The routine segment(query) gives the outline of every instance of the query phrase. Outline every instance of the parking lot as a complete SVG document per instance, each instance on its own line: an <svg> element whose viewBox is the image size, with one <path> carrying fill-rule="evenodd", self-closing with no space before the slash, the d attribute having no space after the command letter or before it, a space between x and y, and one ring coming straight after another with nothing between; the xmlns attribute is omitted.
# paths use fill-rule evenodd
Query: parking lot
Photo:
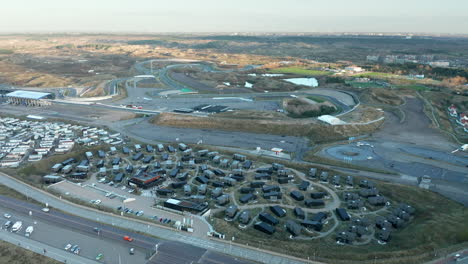
<svg viewBox="0 0 468 264"><path fill-rule="evenodd" d="M25 214L0 206L0 211L2 228L1 232L11 232L11 228L5 230L4 224L7 220L13 222L19 221L23 221L22 229L16 233L19 236L24 236L27 226L33 226L34 230L29 238L63 250L67 244L76 245L80 248L80 255L87 258L94 260L98 254L103 254L102 263L145 263L151 252L131 245L122 239L121 242L104 238L96 233L88 233L77 230L56 224L35 216L35 214L29 215ZM135 247L135 252L134 256L129 254L130 247ZM11 214L11 218L8 219L4 217L5 213ZM63 254L73 254L69 251L65 253L65 249Z"/></svg>
<svg viewBox="0 0 468 264"><path fill-rule="evenodd" d="M172 227L178 221L182 222L184 217L187 218L189 217L159 209L153 207L155 200L151 197L146 197L128 193L129 187L122 191L122 185L115 185L111 186L107 184L98 182L94 180L90 180L80 185L67 181L63 181L50 186L51 188L69 196L75 198L88 202L99 200L101 201L100 205L115 209L119 207L123 207L134 210L133 217L137 211L143 211L144 213L141 217L156 223L162 224L160 220L171 219L171 223L164 224L165 226ZM209 230L206 224L197 221L197 219L194 219L194 234L204 236ZM124 196L128 198L135 198L134 201L124 204L123 199L119 196ZM112 193L120 195L113 198L105 196L108 193ZM106 192L99 191L100 189L108 191ZM125 213L121 213L128 216L131 214ZM91 185L95 183L95 187Z"/></svg>

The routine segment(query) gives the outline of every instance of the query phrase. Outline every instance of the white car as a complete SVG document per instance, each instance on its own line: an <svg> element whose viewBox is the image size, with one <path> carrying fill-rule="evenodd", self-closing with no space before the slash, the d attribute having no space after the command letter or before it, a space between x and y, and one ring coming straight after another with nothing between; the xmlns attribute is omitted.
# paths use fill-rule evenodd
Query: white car
<svg viewBox="0 0 468 264"><path fill-rule="evenodd" d="M51 210L47 207L45 207L41 209L43 212L48 212Z"/></svg>
<svg viewBox="0 0 468 264"><path fill-rule="evenodd" d="M25 231L25 235L26 237L30 237L34 230L34 227L32 226L28 226Z"/></svg>
<svg viewBox="0 0 468 264"><path fill-rule="evenodd" d="M109 197L113 194L111 192L107 192L109 193L106 193L105 197Z"/></svg>
<svg viewBox="0 0 468 264"><path fill-rule="evenodd" d="M101 202L101 200L95 200L94 204L99 205Z"/></svg>
<svg viewBox="0 0 468 264"><path fill-rule="evenodd" d="M7 213L5 213L4 216L5 218L10 219L11 217L11 215Z"/></svg>
<svg viewBox="0 0 468 264"><path fill-rule="evenodd" d="M72 245L71 244L67 244L64 248L64 250L68 251L69 250L71 249Z"/></svg>

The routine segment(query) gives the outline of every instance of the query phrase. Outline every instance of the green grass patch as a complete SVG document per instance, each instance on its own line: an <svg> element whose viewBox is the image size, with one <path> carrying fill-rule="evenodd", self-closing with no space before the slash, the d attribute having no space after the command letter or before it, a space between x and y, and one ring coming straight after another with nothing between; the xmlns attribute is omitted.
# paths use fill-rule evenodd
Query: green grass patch
<svg viewBox="0 0 468 264"><path fill-rule="evenodd" d="M357 77L361 77L376 78L388 78L397 77L398 75L393 74L389 73L377 72L365 72L367 73L363 73L359 74L353 76Z"/></svg>
<svg viewBox="0 0 468 264"><path fill-rule="evenodd" d="M326 101L322 98L317 96L307 96L306 98L310 100L314 101L318 103L322 103Z"/></svg>
<svg viewBox="0 0 468 264"><path fill-rule="evenodd" d="M423 85L417 84L412 84L410 85L397 85L396 87L400 89L409 89L419 91L424 91L429 90L429 88Z"/></svg>
<svg viewBox="0 0 468 264"><path fill-rule="evenodd" d="M270 73L278 73L289 74L306 75L310 75L314 76L319 75L331 75L332 73L330 72L317 70L313 70L300 67L283 67L285 68L280 68L269 70Z"/></svg>
<svg viewBox="0 0 468 264"><path fill-rule="evenodd" d="M374 82L359 82L351 81L346 83L350 85L354 88L385 88L385 86L378 84Z"/></svg>
<svg viewBox="0 0 468 264"><path fill-rule="evenodd" d="M6 55L13 54L14 52L13 50L7 49L0 49L0 55Z"/></svg>

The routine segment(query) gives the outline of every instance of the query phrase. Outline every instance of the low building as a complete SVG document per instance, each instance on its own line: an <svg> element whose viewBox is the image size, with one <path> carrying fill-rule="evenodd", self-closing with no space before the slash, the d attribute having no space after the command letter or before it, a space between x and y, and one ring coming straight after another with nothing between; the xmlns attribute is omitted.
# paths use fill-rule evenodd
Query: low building
<svg viewBox="0 0 468 264"><path fill-rule="evenodd" d="M286 214L286 210L281 207L277 205L273 206L270 206L270 209L276 216L280 217L284 217Z"/></svg>
<svg viewBox="0 0 468 264"><path fill-rule="evenodd" d="M326 192L314 192L310 194L311 198L316 199L320 199L324 198L327 194Z"/></svg>
<svg viewBox="0 0 468 264"><path fill-rule="evenodd" d="M311 219L311 221L316 221L322 223L323 223L323 221L327 218L327 214L323 212L318 212L318 213L314 215Z"/></svg>
<svg viewBox="0 0 468 264"><path fill-rule="evenodd" d="M202 214L208 210L208 204L206 203L198 203L184 200L170 199L169 199L164 202L164 207L165 207L180 211L186 211L197 214Z"/></svg>
<svg viewBox="0 0 468 264"><path fill-rule="evenodd" d="M238 207L235 205L230 205L225 211L225 216L229 218L234 218L238 210Z"/></svg>
<svg viewBox="0 0 468 264"><path fill-rule="evenodd" d="M350 244L352 244L356 239L356 235L357 234L346 231L341 232L337 233L336 237L336 241L343 243Z"/></svg>
<svg viewBox="0 0 468 264"><path fill-rule="evenodd" d="M250 211L246 210L245 211L241 211L243 212L239 215L239 222L244 225L247 225L249 223L250 219Z"/></svg>
<svg viewBox="0 0 468 264"><path fill-rule="evenodd" d="M384 229L380 230L377 234L377 238L381 241L385 242L389 242L391 238L391 231L388 229Z"/></svg>
<svg viewBox="0 0 468 264"><path fill-rule="evenodd" d="M323 200L319 199L306 199L304 202L304 203L307 207L324 206L325 204L325 202Z"/></svg>
<svg viewBox="0 0 468 264"><path fill-rule="evenodd" d="M349 221L350 219L350 217L346 210L347 209L341 208L336 208L336 213L340 220L345 221Z"/></svg>
<svg viewBox="0 0 468 264"><path fill-rule="evenodd" d="M299 207L295 207L293 211L294 215L298 218L300 219L304 219L305 217L305 213L303 209Z"/></svg>
<svg viewBox="0 0 468 264"><path fill-rule="evenodd" d="M288 220L285 225L286 226L286 230L293 236L298 236L300 235L302 231L302 227L294 221L292 220Z"/></svg>
<svg viewBox="0 0 468 264"><path fill-rule="evenodd" d="M306 181L302 181L298 186L298 189L302 191L306 191L310 185L310 182Z"/></svg>
<svg viewBox="0 0 468 264"><path fill-rule="evenodd" d="M160 175L155 175L157 174L143 172L136 175L135 175L129 179L128 184L130 185L134 184L139 187L144 189L161 184L163 181L164 183L165 178Z"/></svg>
<svg viewBox="0 0 468 264"><path fill-rule="evenodd" d="M321 222L310 220L303 220L301 223L301 225L307 228L312 228L316 231L321 231L323 227L323 224Z"/></svg>
<svg viewBox="0 0 468 264"><path fill-rule="evenodd" d="M258 197L256 195L252 193L249 193L244 195L239 198L239 201L244 204L254 200Z"/></svg>
<svg viewBox="0 0 468 264"><path fill-rule="evenodd" d="M387 199L383 196L375 196L373 197L369 197L368 200L369 204L373 205L374 206L382 206L386 204L387 203Z"/></svg>
<svg viewBox="0 0 468 264"><path fill-rule="evenodd" d="M297 190L294 190L290 192L290 196L295 200L297 201L301 201L304 200L304 195L302 193Z"/></svg>
<svg viewBox="0 0 468 264"><path fill-rule="evenodd" d="M254 224L254 229L258 230L264 233L271 235L276 231L275 227L267 223L263 222L259 222Z"/></svg>
<svg viewBox="0 0 468 264"><path fill-rule="evenodd" d="M216 202L217 204L222 206L228 204L230 201L230 195L226 194L225 194L223 195L222 195L217 198L216 197Z"/></svg>
<svg viewBox="0 0 468 264"><path fill-rule="evenodd" d="M258 217L260 220L265 222L271 225L276 225L280 222L277 219L270 214L263 212L261 213L260 213Z"/></svg>

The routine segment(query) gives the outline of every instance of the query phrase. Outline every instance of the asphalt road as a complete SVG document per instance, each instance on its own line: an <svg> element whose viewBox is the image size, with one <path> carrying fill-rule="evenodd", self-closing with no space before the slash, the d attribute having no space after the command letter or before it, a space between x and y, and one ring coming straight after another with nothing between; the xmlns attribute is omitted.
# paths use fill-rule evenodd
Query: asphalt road
<svg viewBox="0 0 468 264"><path fill-rule="evenodd" d="M33 199L42 203L47 203L52 207L81 216L79 222L84 219L106 223L127 230L136 231L180 243L183 246L187 244L210 251L211 256L215 256L215 263L217 254L228 254L236 257L228 257L225 255L220 255L219 259L224 259L219 263L240 263L236 258L241 258L263 263L282 264L297 264L306 262L291 257L258 250L253 248L243 247L235 244L231 245L220 241L203 238L194 237L187 233L166 229L153 224L126 218L77 205L60 199L45 192L34 188L4 174L0 172L0 182L17 191ZM140 240L142 246L149 243L142 236L137 234L132 234L135 239L134 243L140 245ZM192 260L195 262L204 263L200 258L199 260ZM251 263L248 261L241 261L241 263ZM166 264L171 264L174 262L169 262ZM206 263L210 263L207 259Z"/></svg>
<svg viewBox="0 0 468 264"><path fill-rule="evenodd" d="M140 119L113 123L112 128L125 133L130 136L135 136L153 141L174 142L178 138L180 142L191 143L196 143L201 140L203 144L219 146L227 146L239 148L245 148L251 150L255 150L257 146L267 150L276 147L282 148L287 152L302 152L308 148L308 139L290 136L270 135L241 132L234 132L217 130L201 129L179 128L153 125L147 122L147 119Z"/></svg>
<svg viewBox="0 0 468 264"><path fill-rule="evenodd" d="M23 220L23 230L16 235L23 235L26 226L32 225L36 228L30 238L61 250L66 244L79 245L81 249L80 256L93 260L101 252L104 256L102 263L127 263L131 264L144 263L151 257L151 262L172 264L196 262L202 264L219 263L220 259L224 263L237 264L249 262L215 252L210 252L206 249L175 241L162 240L121 229L111 225L106 225L75 216L62 213L53 209L47 213L42 212L40 206L0 195L0 214L8 213L12 215L11 221ZM122 240L125 235L132 237L135 241L129 242ZM135 255L129 255L129 247L135 248ZM94 231L95 226L100 229L99 233ZM156 244L158 246L157 253L154 257ZM63 251L64 256L72 254ZM1 224L8 220L5 218ZM28 211L32 212L31 217Z"/></svg>
<svg viewBox="0 0 468 264"><path fill-rule="evenodd" d="M73 254L62 249L68 244L77 245L81 248L80 256L93 260L101 252L104 256L102 263L116 263L129 264L146 263L146 259L150 257L154 248L155 243L159 243L160 241L129 232L100 224L52 210L48 213L41 212L41 207L34 204L27 203L8 197L0 196L0 214L8 213L12 215L11 219L2 219L1 225L7 220L18 221L23 221L23 229L16 234L23 236L27 226L34 226L34 230L30 238L31 239L48 245L63 250L63 255L68 256ZM131 242L123 241L123 235L128 235L135 237L135 241ZM129 247L135 248L135 255L129 255ZM93 231L93 227L98 227L102 230L99 234Z"/></svg>
<svg viewBox="0 0 468 264"><path fill-rule="evenodd" d="M79 255L67 253L63 249L59 249L40 242L26 237L24 236L15 234L8 231L0 230L0 240L16 245L25 249L39 254L43 254L46 256L61 262L65 262L69 264L97 264L98 262L86 258ZM44 254L44 249L46 249L46 253Z"/></svg>

